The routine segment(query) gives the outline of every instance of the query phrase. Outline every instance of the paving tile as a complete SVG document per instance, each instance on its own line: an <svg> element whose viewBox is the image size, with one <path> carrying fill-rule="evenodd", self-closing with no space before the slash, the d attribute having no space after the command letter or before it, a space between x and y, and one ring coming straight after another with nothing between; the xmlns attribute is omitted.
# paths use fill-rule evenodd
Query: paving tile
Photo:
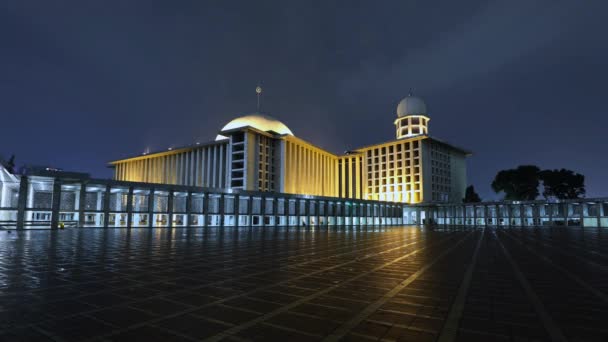
<svg viewBox="0 0 608 342"><path fill-rule="evenodd" d="M440 335L460 289L481 231L469 228L423 229L412 227L380 228L376 227L286 228L208 228L185 229L66 229L59 234L42 230L0 236L0 341L43 341L47 339L74 341L93 339L116 341L193 341L216 335L222 340L317 340L339 331L343 340L434 341ZM608 305L596 293L608 295L608 236L603 230L555 227L551 228L486 228L466 294L455 338L459 341L548 341L546 324L540 319L539 310L543 311L570 341L605 341L608 337L605 319L608 315ZM415 279L403 287L401 283L416 273ZM231 328L234 335L217 335ZM437 259L438 255L448 250L447 257ZM417 274L424 265L425 272Z"/></svg>
<svg viewBox="0 0 608 342"><path fill-rule="evenodd" d="M186 337L180 336L157 327L146 325L132 330L130 330L113 335L106 338L107 341L120 342L145 341L148 342L164 342L171 341L177 342L196 341Z"/></svg>
<svg viewBox="0 0 608 342"><path fill-rule="evenodd" d="M154 324L167 330L174 331L186 336L196 339L201 339L209 337L219 333L228 328L230 326L223 324L190 314L184 314L186 315L181 315L162 320Z"/></svg>

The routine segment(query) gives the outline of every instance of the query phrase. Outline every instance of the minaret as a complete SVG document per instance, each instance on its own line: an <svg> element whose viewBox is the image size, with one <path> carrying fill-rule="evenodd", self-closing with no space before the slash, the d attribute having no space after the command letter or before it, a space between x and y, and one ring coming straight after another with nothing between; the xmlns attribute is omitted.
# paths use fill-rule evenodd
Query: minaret
<svg viewBox="0 0 608 342"><path fill-rule="evenodd" d="M426 105L421 98L413 96L411 90L407 97L401 100L397 107L397 118L394 122L396 129L396 138L398 139L407 138L420 135L428 135L428 123L430 119L427 115L427 110Z"/></svg>

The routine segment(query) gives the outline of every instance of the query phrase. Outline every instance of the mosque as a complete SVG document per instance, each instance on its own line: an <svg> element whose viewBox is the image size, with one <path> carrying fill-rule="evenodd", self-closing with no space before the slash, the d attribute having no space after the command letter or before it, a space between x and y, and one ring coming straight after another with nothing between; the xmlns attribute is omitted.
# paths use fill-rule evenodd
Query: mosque
<svg viewBox="0 0 608 342"><path fill-rule="evenodd" d="M342 154L333 153L295 136L291 130L279 120L259 112L239 117L229 122L219 131L215 141L158 152L144 154L111 162L115 180L182 185L212 188L286 193L291 194L410 203L432 203L461 202L466 188L466 158L470 152L429 136L429 118L425 101L411 94L401 100L396 108L395 127L395 139L385 142L352 150Z"/></svg>

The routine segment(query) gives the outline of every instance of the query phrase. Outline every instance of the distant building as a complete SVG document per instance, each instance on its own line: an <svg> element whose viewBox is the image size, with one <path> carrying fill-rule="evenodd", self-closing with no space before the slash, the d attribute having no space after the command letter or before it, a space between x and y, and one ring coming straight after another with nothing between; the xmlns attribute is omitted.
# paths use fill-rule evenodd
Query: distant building
<svg viewBox="0 0 608 342"><path fill-rule="evenodd" d="M223 127L213 142L140 155L110 163L115 170L115 180L262 191L409 203L432 202L460 202L464 196L466 185L466 157L471 153L430 136L426 103L422 99L409 95L398 104L395 122L396 139L382 143L351 150L341 156L318 147L295 136L289 128L281 122L265 114L255 113L234 119Z"/></svg>

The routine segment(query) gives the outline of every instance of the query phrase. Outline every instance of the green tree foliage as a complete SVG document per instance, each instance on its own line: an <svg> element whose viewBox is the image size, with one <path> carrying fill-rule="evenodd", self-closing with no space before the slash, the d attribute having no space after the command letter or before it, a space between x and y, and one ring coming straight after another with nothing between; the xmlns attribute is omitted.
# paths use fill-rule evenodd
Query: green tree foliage
<svg viewBox="0 0 608 342"><path fill-rule="evenodd" d="M504 200L534 200L539 194L538 188L539 186L539 174L540 170L537 166L531 165L520 165L516 169L502 170L497 174L491 185L493 190L497 193L504 192L505 195Z"/></svg>
<svg viewBox="0 0 608 342"><path fill-rule="evenodd" d="M539 173L539 177L543 184L543 196L547 199L551 198L564 199L574 199L584 197L585 193L585 188L584 181L585 177L581 174L575 173L573 171L561 168L560 170L544 170Z"/></svg>
<svg viewBox="0 0 608 342"><path fill-rule="evenodd" d="M478 194L476 193L473 185L471 185L466 188L465 195L464 200L463 198L463 203L474 203L481 202L482 200Z"/></svg>

